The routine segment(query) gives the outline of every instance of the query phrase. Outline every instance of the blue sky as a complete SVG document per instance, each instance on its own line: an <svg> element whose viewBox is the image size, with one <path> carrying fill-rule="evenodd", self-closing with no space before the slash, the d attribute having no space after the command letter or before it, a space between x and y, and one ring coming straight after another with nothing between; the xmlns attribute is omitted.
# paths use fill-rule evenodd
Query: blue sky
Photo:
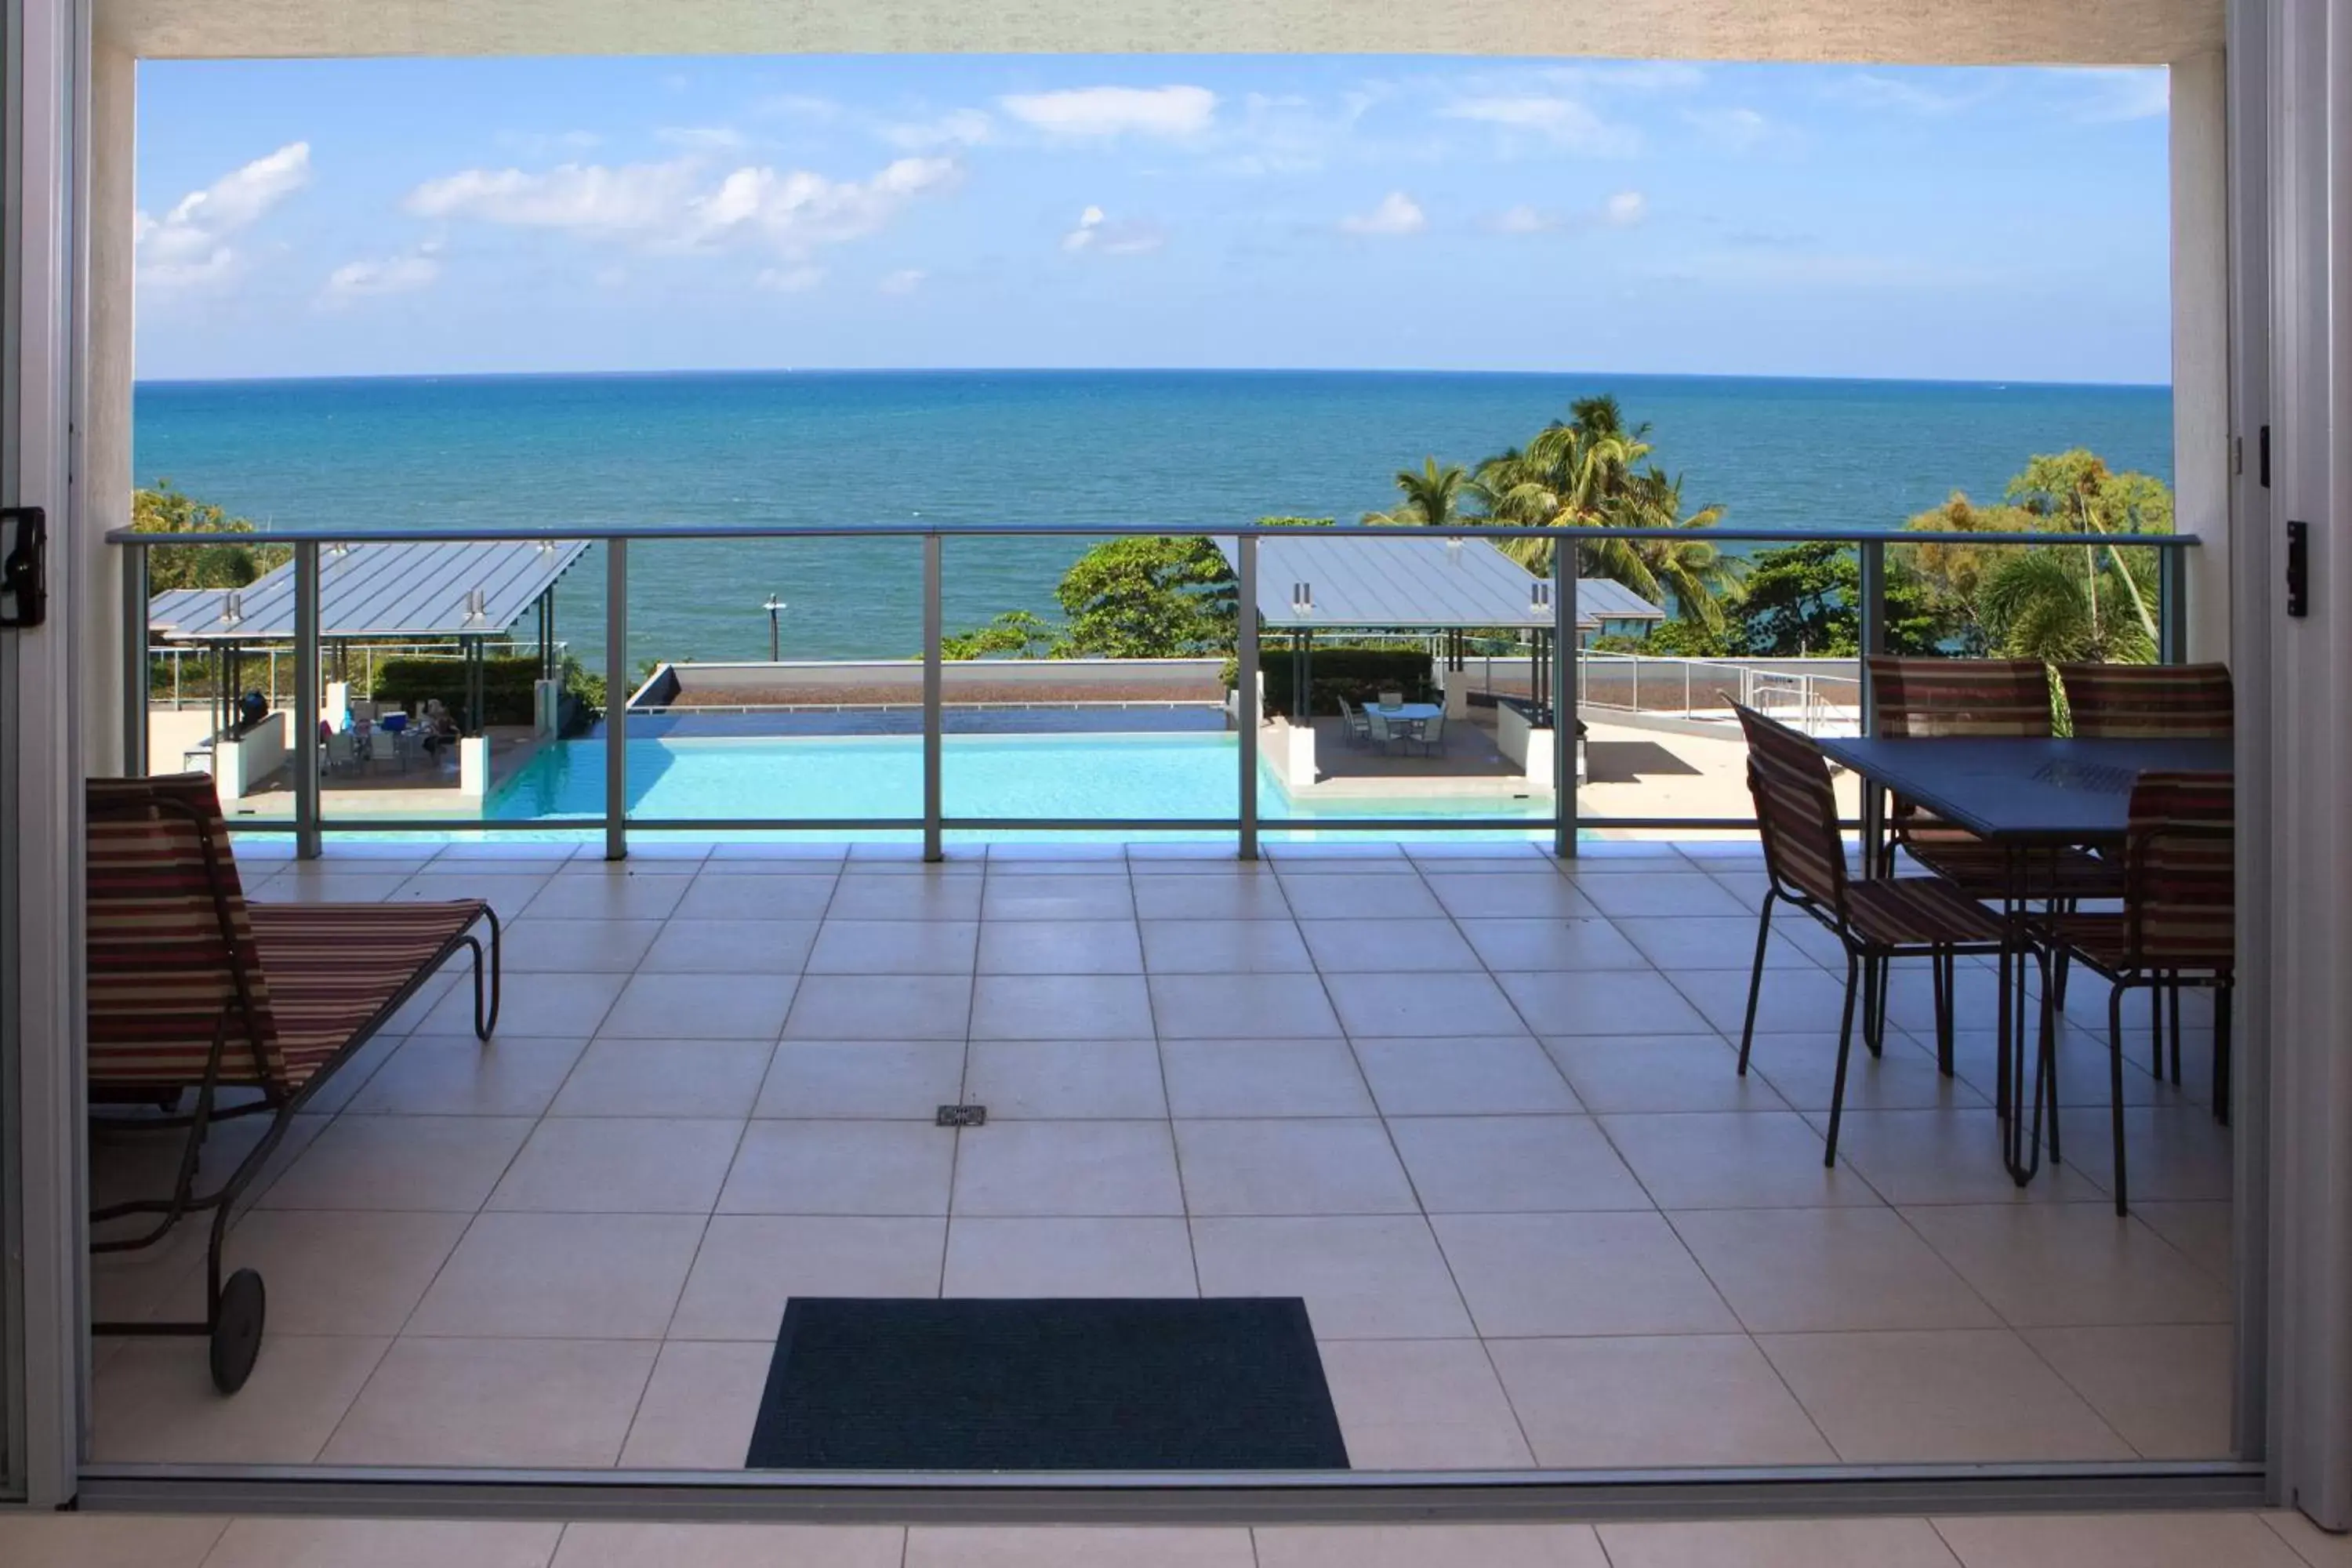
<svg viewBox="0 0 2352 1568"><path fill-rule="evenodd" d="M1356 58L862 58L149 63L141 67L139 374L150 377L772 367L1242 366L1600 371L2159 382L2169 378L2166 89L2163 71L1923 69Z"/></svg>

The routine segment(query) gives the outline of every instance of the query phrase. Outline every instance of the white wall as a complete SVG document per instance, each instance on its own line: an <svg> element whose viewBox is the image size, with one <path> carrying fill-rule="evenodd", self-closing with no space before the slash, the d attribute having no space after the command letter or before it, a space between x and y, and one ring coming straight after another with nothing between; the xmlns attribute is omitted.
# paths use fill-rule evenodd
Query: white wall
<svg viewBox="0 0 2352 1568"><path fill-rule="evenodd" d="M2192 660L2227 659L2231 608L2230 489L2233 457L2230 417L2228 216L2226 77L2221 50L2177 62L2171 68L2170 169L2175 493L2178 528L2200 536L2205 544L2188 557L2189 652Z"/></svg>

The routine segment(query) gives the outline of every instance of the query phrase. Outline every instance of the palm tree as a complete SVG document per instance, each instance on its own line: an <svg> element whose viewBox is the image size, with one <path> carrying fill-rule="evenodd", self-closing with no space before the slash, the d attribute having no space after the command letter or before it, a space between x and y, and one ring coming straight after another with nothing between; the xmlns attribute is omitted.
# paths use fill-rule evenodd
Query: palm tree
<svg viewBox="0 0 2352 1568"><path fill-rule="evenodd" d="M1599 527L1633 480L1634 465L1649 453L1648 425L1627 428L1615 398L1603 395L1573 401L1567 422L1554 421L1521 449L1513 448L1482 462L1469 488L1481 507L1480 520L1538 530ZM1659 584L1628 541L1588 541L1580 545L1580 571L1616 581L1654 600L1660 596ZM1529 570L1549 570L1553 542L1547 537L1504 541L1498 548Z"/></svg>
<svg viewBox="0 0 2352 1568"><path fill-rule="evenodd" d="M1462 521L1460 500L1469 477L1461 466L1449 464L1441 468L1433 457L1426 458L1422 470L1400 470L1395 476L1395 484L1404 499L1388 511L1373 511L1363 514L1362 522L1372 525L1445 526Z"/></svg>
<svg viewBox="0 0 2352 1568"><path fill-rule="evenodd" d="M1624 542L1640 560L1653 584L1673 596L1678 617L1720 632L1725 622L1723 598L1738 587L1737 565L1712 541L1695 537L1687 539L1645 539ZM1610 511L1609 521L1623 526L1660 530L1706 530L1719 522L1724 508L1714 503L1685 515L1680 475L1670 476L1654 465L1632 479Z"/></svg>
<svg viewBox="0 0 2352 1568"><path fill-rule="evenodd" d="M2117 578L2134 603L2144 603L2143 586L2130 577L2134 568L2120 562L2113 569L2102 569L2094 559L2085 571L2072 563L2070 549L2022 549L1986 574L1979 592L1978 607L1997 647L2009 658L2037 658L2051 663L2069 661L2153 663L2156 652L2154 635L2141 616L2102 614L2100 578L2111 593Z"/></svg>

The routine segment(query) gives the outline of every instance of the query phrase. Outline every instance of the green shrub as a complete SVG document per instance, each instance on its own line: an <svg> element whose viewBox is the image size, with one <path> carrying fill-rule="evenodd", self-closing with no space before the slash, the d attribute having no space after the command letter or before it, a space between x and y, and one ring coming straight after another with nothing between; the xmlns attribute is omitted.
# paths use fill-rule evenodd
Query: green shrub
<svg viewBox="0 0 2352 1568"><path fill-rule="evenodd" d="M1407 700L1430 700L1433 695L1431 656L1425 649L1319 645L1312 648L1309 673L1311 708L1315 714L1338 715L1339 698L1358 706L1375 700L1383 689L1401 689ZM1268 712L1290 717L1293 693L1292 654L1285 640L1266 640L1260 649L1265 689ZM1229 690L1238 684L1238 660L1228 659L1222 676Z"/></svg>
<svg viewBox="0 0 2352 1568"><path fill-rule="evenodd" d="M437 699L462 723L465 710L466 680L464 661L460 658L408 656L385 659L376 666L373 696L376 701L415 710L429 699ZM490 657L483 661L483 723L492 725L528 725L533 722L533 686L541 668L536 657Z"/></svg>

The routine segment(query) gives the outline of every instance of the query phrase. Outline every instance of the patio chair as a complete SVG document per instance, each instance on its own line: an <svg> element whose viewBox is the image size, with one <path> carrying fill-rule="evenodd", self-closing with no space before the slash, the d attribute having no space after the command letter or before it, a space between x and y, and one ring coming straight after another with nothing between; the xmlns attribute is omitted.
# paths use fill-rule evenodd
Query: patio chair
<svg viewBox="0 0 2352 1568"><path fill-rule="evenodd" d="M221 1278L229 1216L301 1109L445 962L465 949L473 954L475 1033L487 1041L499 1014L499 920L483 900L383 904L247 904L212 780L203 773L88 782L87 1005L91 1104L147 1107L147 1113L99 1118L104 1131L182 1130L186 1140L170 1195L113 1204L92 1211L93 1226L134 1216L155 1216L152 1229L93 1243L93 1252L136 1250L162 1240L185 1215L211 1213L203 1321L96 1323L97 1333L208 1336L214 1384L226 1394L242 1387L259 1352L267 1299L260 1277L248 1268ZM268 1117L269 1126L215 1187L200 1191L200 1156L217 1122L247 1114Z"/></svg>
<svg viewBox="0 0 2352 1568"><path fill-rule="evenodd" d="M1364 710L1367 741L1384 752L1390 751L1392 742L1405 737L1378 709Z"/></svg>
<svg viewBox="0 0 2352 1568"><path fill-rule="evenodd" d="M1441 713L1433 718L1414 721L1412 739L1422 746L1425 754L1444 754L1446 717Z"/></svg>
<svg viewBox="0 0 2352 1568"><path fill-rule="evenodd" d="M1343 696L1338 700L1345 725L1344 733L1346 742L1351 747L1359 747L1368 742L1370 737L1370 721L1361 709L1350 705Z"/></svg>
<svg viewBox="0 0 2352 1568"><path fill-rule="evenodd" d="M1949 969L1959 954L1993 954L2021 962L2032 943L1948 879L1934 875L1851 879L1827 760L1810 738L1743 705L1733 703L1749 746L1748 779L1757 811L1769 884L1762 906L1738 1058L1738 1074L1748 1073L1775 901L1790 902L1837 936L1846 954L1846 984L1823 1164L1834 1166L1859 991L1865 1017L1882 1003L1887 968L1895 958L1925 957L1934 964L1939 1054L1948 1060L1955 1016ZM2045 1003L2042 1050L2050 1049L2049 1007ZM1884 1046L1865 1032L1865 1044L1876 1056Z"/></svg>
<svg viewBox="0 0 2352 1568"><path fill-rule="evenodd" d="M2227 1123L2234 971L2234 787L2229 773L2152 772L2140 773L2132 792L2124 858L2125 889L2120 912L2065 913L2050 917L2045 928L2050 943L2110 981L2109 1035L2115 1198L2118 1215L2127 1210L2122 1061L2122 998L2132 988L2207 987L2215 991L2212 1096L2216 1118Z"/></svg>
<svg viewBox="0 0 2352 1568"><path fill-rule="evenodd" d="M338 731L324 736L324 763L329 772L358 768L360 758L356 737L347 731Z"/></svg>
<svg viewBox="0 0 2352 1568"><path fill-rule="evenodd" d="M1983 737L2035 739L2053 733L2048 670L2040 660L1866 656L1874 734L1885 738ZM1889 802L1886 838L1875 848L1880 874L1892 876L1898 848L1925 868L1948 879L1974 899L2001 900L2015 893L2053 908L2072 908L2081 900L2116 897L2120 893L2120 876L2113 866L2089 852L2069 849L2036 855L2014 865L2009 853L1898 795ZM1868 1026L1874 1039L1884 1035L1884 1018L1873 1016ZM2063 1006L2065 974L2063 963L2058 972L2059 1003ZM1948 970L1940 979L1948 988L1957 982ZM1952 1067L1948 1057L1940 1063L1948 1077Z"/></svg>
<svg viewBox="0 0 2352 1568"><path fill-rule="evenodd" d="M2216 663L2167 666L2069 663L2056 667L2075 736L2082 738L2228 740L2234 731L2233 686L2227 666ZM2171 1055L2169 1079L2177 1085L2180 1078L2180 999L2179 987L2153 988L2150 1000L2157 1073L2164 1075L2165 1012L2169 1005ZM2062 958L2059 970L2062 999L2067 963Z"/></svg>
<svg viewBox="0 0 2352 1568"><path fill-rule="evenodd" d="M2233 689L2229 668L2218 663L2192 665L2123 665L2068 663L2056 668L2077 738L2229 739L2233 732Z"/></svg>

